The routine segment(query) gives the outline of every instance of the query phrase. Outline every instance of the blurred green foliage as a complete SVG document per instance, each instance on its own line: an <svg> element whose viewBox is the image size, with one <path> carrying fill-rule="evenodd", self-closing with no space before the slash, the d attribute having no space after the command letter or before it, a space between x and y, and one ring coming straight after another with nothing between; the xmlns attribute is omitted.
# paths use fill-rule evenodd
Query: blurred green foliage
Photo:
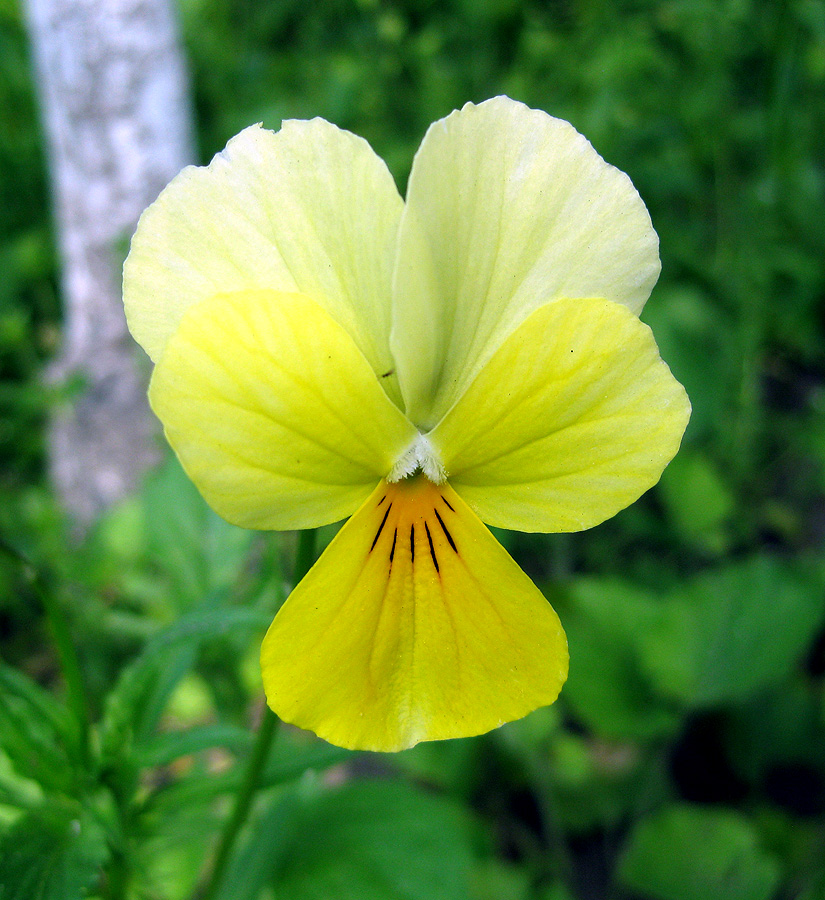
<svg viewBox="0 0 825 900"><path fill-rule="evenodd" d="M282 118L322 116L367 137L403 185L426 125L464 103L503 92L569 120L639 187L661 239L662 277L644 313L670 366L693 398L694 414L681 453L648 496L597 530L577 535L502 535L507 545L554 602L570 635L571 676L558 704L482 738L421 746L393 757L348 753L286 728L264 770L263 789L231 862L220 897L488 900L825 898L825 227L825 3L820 0L558 0L367 0L308 3L295 0L180 0L204 162L251 121L277 128ZM59 337L60 321L43 152L21 12L13 0L1 0L0 28L0 537L14 552L0 557L0 893L5 900L69 900L86 895L164 900L192 896L252 747L250 715L261 701L256 647L283 594L294 538L245 534L214 517L173 462L151 477L141 494L109 513L81 548L69 546L65 523L44 478L42 427L53 399L40 378ZM64 611L80 659L88 711L74 703L50 640L48 603Z"/></svg>

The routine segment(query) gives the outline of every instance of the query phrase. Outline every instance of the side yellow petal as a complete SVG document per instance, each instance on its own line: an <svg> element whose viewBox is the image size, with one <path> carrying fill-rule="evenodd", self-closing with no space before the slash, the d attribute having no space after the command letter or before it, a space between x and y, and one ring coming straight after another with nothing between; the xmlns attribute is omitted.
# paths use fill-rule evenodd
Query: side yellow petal
<svg viewBox="0 0 825 900"><path fill-rule="evenodd" d="M591 528L630 504L655 483L679 447L691 411L685 391L661 359L650 329L624 306L601 299L555 301L534 312L502 345L430 437L456 490L487 524L523 531L564 532Z"/></svg>
<svg viewBox="0 0 825 900"><path fill-rule="evenodd" d="M345 330L308 296L270 291L250 291L212 297L189 308L155 368L150 387L150 402L182 464L209 504L228 521L248 528L289 529L312 527L342 519L358 508L417 432L382 390L374 373Z"/></svg>
<svg viewBox="0 0 825 900"><path fill-rule="evenodd" d="M476 106L469 104L430 127L415 157L401 226L395 275L392 344L408 416L423 430L434 427L505 338L531 311L558 297L605 297L639 313L659 275L658 240L645 206L627 176L604 161L572 125L502 96Z"/></svg>
<svg viewBox="0 0 825 900"><path fill-rule="evenodd" d="M388 168L363 139L318 118L311 121L286 121L277 134L255 125L242 131L205 167L190 167L181 172L142 215L124 267L124 302L131 332L153 360L157 360L187 307L216 294L255 289L305 293L317 300L348 332L379 375L394 367L388 346L391 282L397 230L403 204ZM385 379L381 386L397 392L394 379Z"/></svg>
<svg viewBox="0 0 825 900"><path fill-rule="evenodd" d="M477 735L554 701L567 675L568 656L565 636L553 608L479 520L447 484L437 486L420 476L394 484L382 483L336 537L278 613L264 640L261 657L264 685L270 707L284 720L313 731L333 744L355 749L397 751L422 741Z"/></svg>

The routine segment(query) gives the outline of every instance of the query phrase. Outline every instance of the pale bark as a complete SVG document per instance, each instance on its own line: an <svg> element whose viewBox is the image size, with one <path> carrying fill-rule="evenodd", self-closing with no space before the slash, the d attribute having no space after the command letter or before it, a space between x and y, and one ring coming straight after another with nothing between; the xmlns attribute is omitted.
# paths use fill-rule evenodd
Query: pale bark
<svg viewBox="0 0 825 900"><path fill-rule="evenodd" d="M121 266L129 238L141 211L154 200L162 187L193 157L187 77L178 42L177 23L169 0L28 0L28 17L48 148L62 276L64 319L62 350L50 374L58 382L79 375L84 388L55 415L50 432L50 465L53 482L74 520L87 526L101 510L132 490L157 455L156 425L146 403L144 371L126 328L121 299Z"/></svg>

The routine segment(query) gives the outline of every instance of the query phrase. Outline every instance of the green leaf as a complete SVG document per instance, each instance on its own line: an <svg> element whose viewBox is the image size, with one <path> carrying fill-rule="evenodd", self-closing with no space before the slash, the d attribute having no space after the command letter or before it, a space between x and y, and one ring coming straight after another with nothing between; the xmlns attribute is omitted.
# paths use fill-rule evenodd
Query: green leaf
<svg viewBox="0 0 825 900"><path fill-rule="evenodd" d="M672 805L638 823L631 835L618 867L618 878L622 885L642 897L665 900L770 900L778 884L781 873L777 862L759 847L756 833L747 819L731 811L680 805Z"/></svg>
<svg viewBox="0 0 825 900"><path fill-rule="evenodd" d="M0 692L0 745L18 773L36 781L45 788L61 791L69 791L76 782L76 771L66 751L66 743L56 741L55 733L44 720L31 714L31 707L18 697Z"/></svg>
<svg viewBox="0 0 825 900"><path fill-rule="evenodd" d="M236 582L240 571L249 553L254 534L227 523L209 508L174 456L170 455L163 467L147 482L142 495L149 556L169 580L172 589L170 593L180 611L201 602L207 595L227 594Z"/></svg>
<svg viewBox="0 0 825 900"><path fill-rule="evenodd" d="M721 553L727 548L729 538L725 528L735 509L735 499L730 489L707 455L701 452L688 450L676 456L666 469L659 484L659 490L670 517L680 534L700 549Z"/></svg>
<svg viewBox="0 0 825 900"><path fill-rule="evenodd" d="M252 744L252 733L247 729L229 725L215 724L195 727L182 731L161 734L146 742L138 749L137 756L139 765L146 767L164 766L181 757L193 754L216 747L221 747L236 751L247 751Z"/></svg>
<svg viewBox="0 0 825 900"><path fill-rule="evenodd" d="M649 623L643 634L643 663L663 693L696 708L743 700L763 688L786 677L808 647L825 616L822 572L812 567L808 571L764 556L706 573L683 587L663 606L663 614Z"/></svg>
<svg viewBox="0 0 825 900"><path fill-rule="evenodd" d="M16 821L0 840L0 871L3 877L0 889L1 900L79 900L87 895L108 856L108 850L102 829L88 812L73 804L52 802L26 814Z"/></svg>
<svg viewBox="0 0 825 900"><path fill-rule="evenodd" d="M7 696L14 695L28 707L30 714L40 719L51 728L56 738L70 739L73 731L72 722L69 712L46 691L20 671L0 662L0 694Z"/></svg>
<svg viewBox="0 0 825 900"><path fill-rule="evenodd" d="M218 797L238 791L245 775L245 767L242 762L230 769L204 777L201 772L183 778L158 790L150 802L151 809L161 818L173 814L178 809L211 803ZM310 772L320 771L353 758L356 754L350 751L327 744L322 741L314 740L305 746L285 745L279 742L260 779L260 789L282 785Z"/></svg>
<svg viewBox="0 0 825 900"><path fill-rule="evenodd" d="M222 900L253 900L264 885L271 882L275 900L316 900L333 896L337 900L467 900L473 859L471 822L465 813L448 801L400 782L386 781L351 782L338 789L300 799L294 792L279 801L255 825L226 878Z"/></svg>
<svg viewBox="0 0 825 900"><path fill-rule="evenodd" d="M73 719L65 708L47 692L24 674L0 662L0 743L19 774L37 781L45 787L60 790L69 789L77 783L76 768L81 762L79 751L79 735Z"/></svg>
<svg viewBox="0 0 825 900"><path fill-rule="evenodd" d="M422 792L406 784L386 781L351 783L339 790L323 795L306 809L275 874L276 897L292 900L321 896L335 897L339 900L389 900L396 897L400 900L464 900L472 861L471 828L465 814L446 800ZM324 841L312 841L313 835L325 835Z"/></svg>
<svg viewBox="0 0 825 900"><path fill-rule="evenodd" d="M726 337L736 325L710 296L691 284L661 286L655 300L647 305L641 318L653 329L661 353L676 377L684 386L692 402L693 410L686 438L688 445L717 432L726 414L736 383L736 362L732 342Z"/></svg>
<svg viewBox="0 0 825 900"><path fill-rule="evenodd" d="M159 671L149 662L149 668L154 670L146 683L133 721L135 736L138 742L149 740L176 690L197 662L198 657L199 641L195 641L185 645L161 653L167 662Z"/></svg>
<svg viewBox="0 0 825 900"><path fill-rule="evenodd" d="M735 770L752 784L760 783L774 767L801 764L819 772L825 780L825 717L822 705L825 696L819 686L803 675L795 679L783 682L728 711L725 720L725 735L729 758ZM814 796L810 798L815 805L817 801Z"/></svg>
<svg viewBox="0 0 825 900"><path fill-rule="evenodd" d="M560 613L568 636L571 662L569 678L561 695L577 716L596 734L615 739L645 739L668 733L676 727L677 719L657 695L654 683L642 666L640 644L646 632L654 626L661 614L661 605L653 597L630 585L616 580L581 579L572 585Z"/></svg>
<svg viewBox="0 0 825 900"><path fill-rule="evenodd" d="M144 705L151 696L156 716L162 705L152 691L162 680L164 684L163 696L168 698L175 685L195 661L197 648L206 640L241 631L262 631L269 624L270 616L258 610L241 607L231 607L206 610L194 610L150 639L137 659L126 668L108 696L100 731L103 758L122 756L123 746L129 746L131 738L136 732L148 738L151 723L146 723ZM170 670L175 672L174 682L169 677Z"/></svg>
<svg viewBox="0 0 825 900"><path fill-rule="evenodd" d="M550 771L555 810L554 815L569 834L587 834L601 829L618 827L621 822L635 817L640 807L648 808L655 799L669 797L669 787L654 754L643 752L634 742L615 743L563 731L556 737L550 758Z"/></svg>
<svg viewBox="0 0 825 900"><path fill-rule="evenodd" d="M573 894L561 883L555 883L539 890L536 900L576 900Z"/></svg>
<svg viewBox="0 0 825 900"><path fill-rule="evenodd" d="M470 897L474 900L529 900L532 896L530 888L530 874L525 868L493 859L489 859L477 865L472 874L472 883Z"/></svg>
<svg viewBox="0 0 825 900"><path fill-rule="evenodd" d="M480 770L485 764L487 750L482 741L444 741L422 742L409 749L402 751L393 757L394 766L412 780L436 786L457 797L469 797L477 787L480 776Z"/></svg>
<svg viewBox="0 0 825 900"><path fill-rule="evenodd" d="M25 775L19 771L15 771L10 758L4 751L0 740L0 805L6 806L20 810L34 808L42 803L43 795L43 789L31 778L31 774Z"/></svg>

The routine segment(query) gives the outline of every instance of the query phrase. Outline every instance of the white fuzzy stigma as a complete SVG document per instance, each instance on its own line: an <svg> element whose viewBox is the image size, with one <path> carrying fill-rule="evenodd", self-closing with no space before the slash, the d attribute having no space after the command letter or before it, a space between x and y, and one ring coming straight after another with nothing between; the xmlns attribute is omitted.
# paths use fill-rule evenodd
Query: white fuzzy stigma
<svg viewBox="0 0 825 900"><path fill-rule="evenodd" d="M407 449L396 462L387 477L388 482L397 482L412 475L420 469L428 479L437 485L446 481L447 474L436 450L426 436L419 433Z"/></svg>

